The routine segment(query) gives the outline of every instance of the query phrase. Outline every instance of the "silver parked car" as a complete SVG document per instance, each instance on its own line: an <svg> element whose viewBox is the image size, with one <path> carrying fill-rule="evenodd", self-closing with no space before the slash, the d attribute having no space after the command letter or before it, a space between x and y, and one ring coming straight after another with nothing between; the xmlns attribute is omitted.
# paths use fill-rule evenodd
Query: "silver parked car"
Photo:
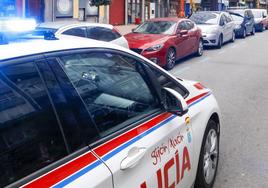
<svg viewBox="0 0 268 188"><path fill-rule="evenodd" d="M190 19L196 23L199 28L201 28L203 37L203 42L205 46L217 46L215 47L221 48L222 44L227 42L230 41L234 42L235 40L235 24L232 18L229 13L225 12L215 11L201 11L199 12L193 13L190 18Z"/></svg>
<svg viewBox="0 0 268 188"><path fill-rule="evenodd" d="M90 23L86 22L71 22L64 21L60 22L51 22L41 23L41 24L37 26L36 30L39 31L49 31L53 32L56 36L59 35L63 34L68 35L93 39L101 41L109 42L122 46L126 48L129 48L128 43L124 36L121 35L117 29L113 26L109 24Z"/></svg>

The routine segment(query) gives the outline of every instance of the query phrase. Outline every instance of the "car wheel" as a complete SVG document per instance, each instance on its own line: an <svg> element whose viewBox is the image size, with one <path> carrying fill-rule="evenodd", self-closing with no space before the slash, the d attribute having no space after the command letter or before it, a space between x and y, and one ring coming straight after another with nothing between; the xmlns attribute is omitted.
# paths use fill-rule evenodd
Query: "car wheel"
<svg viewBox="0 0 268 188"><path fill-rule="evenodd" d="M246 29L243 29L243 31L242 38L246 38Z"/></svg>
<svg viewBox="0 0 268 188"><path fill-rule="evenodd" d="M252 30L251 35L255 35L255 31L256 33L255 28L256 27L253 27Z"/></svg>
<svg viewBox="0 0 268 188"><path fill-rule="evenodd" d="M203 54L203 52L204 48L202 39L200 39L199 42L198 49L196 53L197 56L202 56Z"/></svg>
<svg viewBox="0 0 268 188"><path fill-rule="evenodd" d="M166 58L166 64L165 66L167 70L170 70L174 68L176 61L176 53L174 49L172 48L170 48L167 53Z"/></svg>
<svg viewBox="0 0 268 188"><path fill-rule="evenodd" d="M222 35L220 35L218 41L217 48L220 49L221 49L223 41L223 39Z"/></svg>
<svg viewBox="0 0 268 188"><path fill-rule="evenodd" d="M195 185L195 188L212 188L214 183L217 171L218 166L219 152L219 134L217 131L217 125L215 121L211 120L208 123L205 133L203 138L201 151L200 154L198 167Z"/></svg>
<svg viewBox="0 0 268 188"><path fill-rule="evenodd" d="M231 42L235 42L236 37L235 36L235 32L233 31Z"/></svg>
<svg viewBox="0 0 268 188"><path fill-rule="evenodd" d="M265 30L265 26L263 24L260 31L263 32Z"/></svg>

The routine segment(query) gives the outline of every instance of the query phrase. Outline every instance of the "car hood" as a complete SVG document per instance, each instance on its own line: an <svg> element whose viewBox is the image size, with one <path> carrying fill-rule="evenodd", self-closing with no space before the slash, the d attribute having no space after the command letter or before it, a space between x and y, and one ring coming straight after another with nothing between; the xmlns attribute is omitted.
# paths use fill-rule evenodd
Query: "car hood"
<svg viewBox="0 0 268 188"><path fill-rule="evenodd" d="M202 34L209 33L211 33L211 30L217 29L219 27L216 25L210 25L206 24L208 25L202 24L198 24L200 25L196 25L202 30Z"/></svg>
<svg viewBox="0 0 268 188"><path fill-rule="evenodd" d="M255 23L260 23L262 20L262 18L254 18Z"/></svg>
<svg viewBox="0 0 268 188"><path fill-rule="evenodd" d="M155 45L163 43L167 41L169 37L169 35L159 34L144 34L134 33L130 33L124 36L127 40L129 45L129 48L135 48L144 49L152 46Z"/></svg>

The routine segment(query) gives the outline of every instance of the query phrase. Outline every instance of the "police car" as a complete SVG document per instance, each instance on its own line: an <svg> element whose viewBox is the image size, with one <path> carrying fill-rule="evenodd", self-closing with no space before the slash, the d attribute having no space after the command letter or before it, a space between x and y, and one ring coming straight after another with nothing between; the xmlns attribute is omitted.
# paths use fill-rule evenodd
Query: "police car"
<svg viewBox="0 0 268 188"><path fill-rule="evenodd" d="M213 186L217 169L219 156L220 112L218 105L211 91L200 83L176 78L158 66L141 56L125 48L103 42L63 35L59 38L47 35L43 38L22 38L11 41L1 41L0 50L0 187L76 187L129 188L133 187L148 188L172 188L176 187L183 188L189 187L208 188Z"/></svg>

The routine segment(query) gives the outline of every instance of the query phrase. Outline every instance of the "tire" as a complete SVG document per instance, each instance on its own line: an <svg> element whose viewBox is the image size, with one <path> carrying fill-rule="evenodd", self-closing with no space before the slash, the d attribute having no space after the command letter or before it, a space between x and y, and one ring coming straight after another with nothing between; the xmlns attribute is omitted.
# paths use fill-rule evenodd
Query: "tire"
<svg viewBox="0 0 268 188"><path fill-rule="evenodd" d="M246 38L246 29L244 27L243 31L242 38Z"/></svg>
<svg viewBox="0 0 268 188"><path fill-rule="evenodd" d="M198 49L196 53L196 56L202 56L203 54L204 47L203 44L203 40L201 39L199 40Z"/></svg>
<svg viewBox="0 0 268 188"><path fill-rule="evenodd" d="M165 68L168 70L170 70L174 68L176 61L176 53L174 49L173 48L169 48L166 55L166 63Z"/></svg>
<svg viewBox="0 0 268 188"><path fill-rule="evenodd" d="M261 32L262 32L266 29L265 28L263 24L262 27L260 31Z"/></svg>
<svg viewBox="0 0 268 188"><path fill-rule="evenodd" d="M219 134L217 131L217 125L215 121L211 120L209 120L203 139L199 159L197 174L195 184L195 188L212 188L215 181L215 178L217 173L219 154ZM214 144L211 143L212 139L213 137L215 140ZM210 169L211 174L207 173ZM206 166L207 170L204 170ZM214 147L214 150L211 149Z"/></svg>
<svg viewBox="0 0 268 188"><path fill-rule="evenodd" d="M219 37L217 47L219 49L221 49L223 41L222 33Z"/></svg>
<svg viewBox="0 0 268 188"><path fill-rule="evenodd" d="M235 42L236 36L235 37L235 32L233 31L231 42L233 42L231 43Z"/></svg>
<svg viewBox="0 0 268 188"><path fill-rule="evenodd" d="M253 25L251 35L255 35L255 31L256 33L255 28L255 27Z"/></svg>

